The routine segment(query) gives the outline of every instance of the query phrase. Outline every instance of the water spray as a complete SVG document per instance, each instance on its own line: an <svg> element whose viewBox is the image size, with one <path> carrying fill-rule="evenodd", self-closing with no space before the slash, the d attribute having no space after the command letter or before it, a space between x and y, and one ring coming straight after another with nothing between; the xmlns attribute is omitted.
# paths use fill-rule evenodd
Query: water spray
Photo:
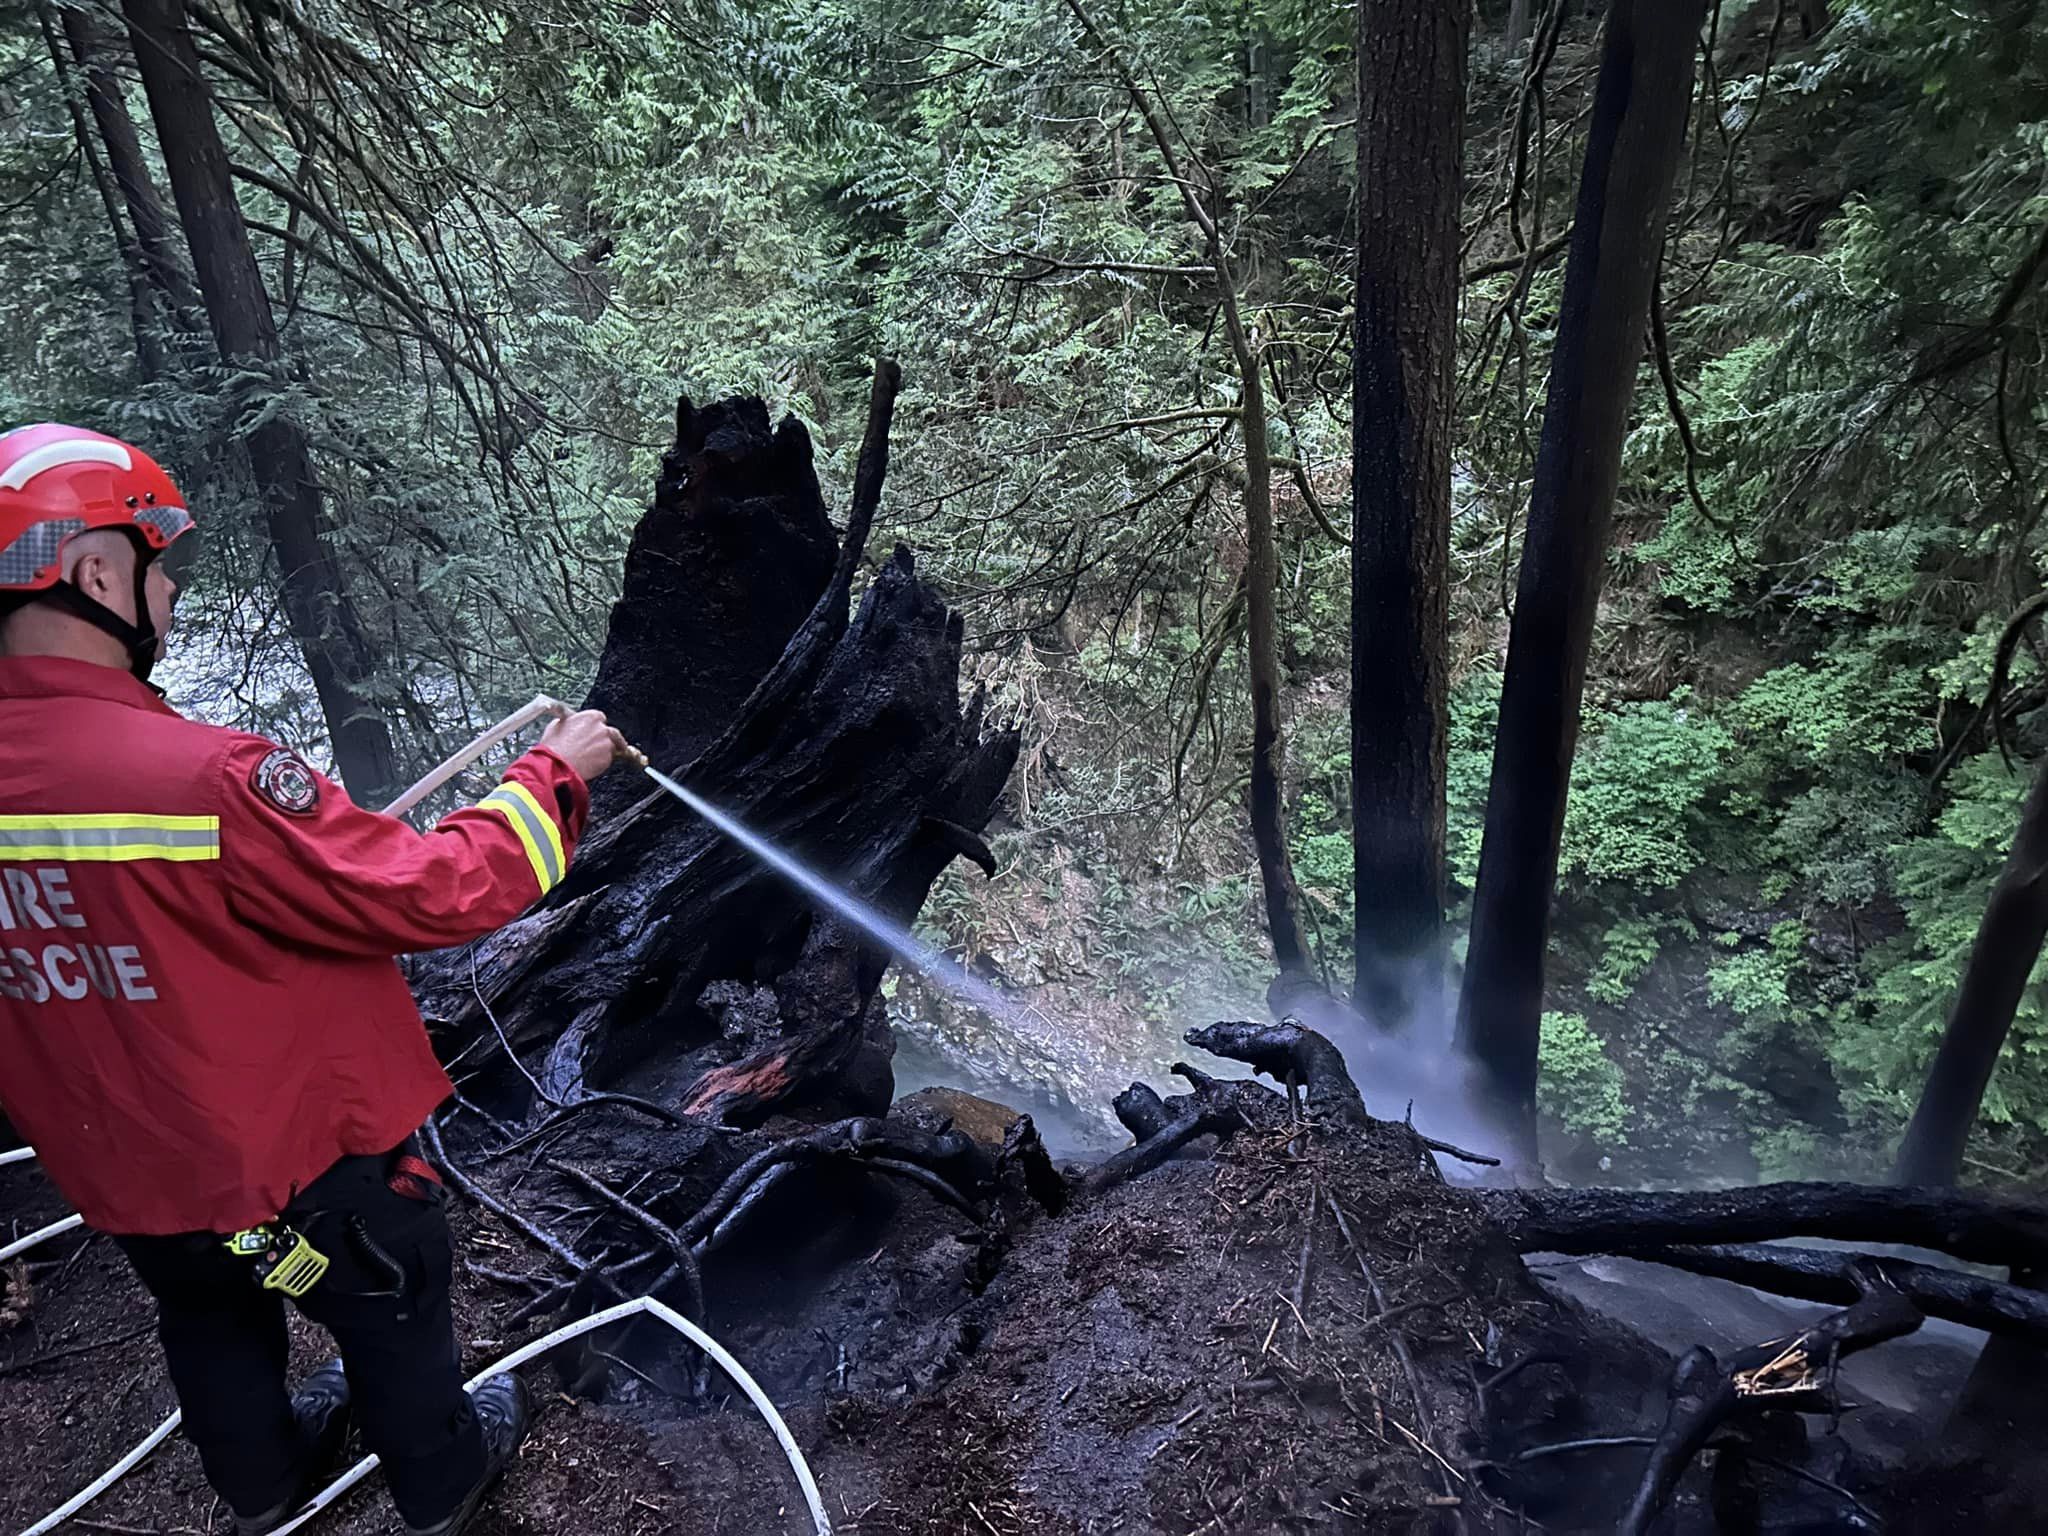
<svg viewBox="0 0 2048 1536"><path fill-rule="evenodd" d="M922 940L687 787L655 768L645 753L628 743L623 755L665 793L677 799L720 833L731 839L907 967L970 1006L1002 1022L1015 1023L1014 1005L996 988ZM434 769L384 809L387 815L403 815L493 748L543 718L562 718L573 712L566 703L541 694L486 731Z"/></svg>
<svg viewBox="0 0 2048 1536"><path fill-rule="evenodd" d="M822 877L735 818L642 760L640 765L649 778L712 825L913 970L969 1004L998 1019L1010 1020L1011 1003L994 987L843 889Z"/></svg>

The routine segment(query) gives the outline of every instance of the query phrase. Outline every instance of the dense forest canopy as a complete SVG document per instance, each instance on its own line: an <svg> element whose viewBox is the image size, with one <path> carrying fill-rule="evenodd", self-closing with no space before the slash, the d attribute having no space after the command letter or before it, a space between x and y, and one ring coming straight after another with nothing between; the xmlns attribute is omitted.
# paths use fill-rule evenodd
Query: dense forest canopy
<svg viewBox="0 0 2048 1536"><path fill-rule="evenodd" d="M1288 843L1313 965L1346 983L1353 969L1348 636L1357 17L1350 5L789 0L611 4L222 0L188 10L278 347L222 364L176 226L172 180L119 7L10 0L0 8L0 259L8 272L0 418L76 420L151 444L182 476L208 534L170 690L181 704L331 754L250 451L279 420L302 429L359 650L361 705L388 724L401 767L426 765L539 687L573 694L593 669L624 546L668 437L676 396L756 392L809 425L843 508L873 355L902 362L896 462L873 550L900 539L967 621L971 670L1024 735L994 882L949 874L925 920L1061 1026L1006 1047L1033 1074L1148 1069L1197 1002L1261 993L1272 966L1244 806L1254 757L1245 592L1247 476L1273 477ZM2007 620L2041 590L2043 282L2048 264L2048 18L2032 0L1713 3L1627 446L1567 813L1543 1036L1543 1106L1552 1163L1627 1177L1869 1172L1888 1164L2027 794L2048 676L2025 636L2000 700L1982 710ZM1480 4L1468 64L1450 551L1449 931L1462 935L1475 878L1508 627L1599 51L1600 6ZM1969 1154L1981 1171L2035 1174L2048 1160L2048 1024L2028 990ZM1223 312L1240 315L1268 425L1259 466L1246 456L1247 379ZM129 117L134 159L112 164L102 113ZM138 198L172 226L152 244Z"/></svg>

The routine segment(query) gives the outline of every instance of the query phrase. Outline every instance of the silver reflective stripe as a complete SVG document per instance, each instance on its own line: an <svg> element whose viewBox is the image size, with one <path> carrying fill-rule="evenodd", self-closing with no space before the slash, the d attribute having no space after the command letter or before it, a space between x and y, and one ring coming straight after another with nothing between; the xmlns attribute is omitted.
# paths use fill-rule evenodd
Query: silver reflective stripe
<svg viewBox="0 0 2048 1536"><path fill-rule="evenodd" d="M216 860L220 855L220 834L216 817L133 817L105 814L70 816L0 816L0 862L46 861L111 862L150 860L185 862Z"/></svg>
<svg viewBox="0 0 2048 1536"><path fill-rule="evenodd" d="M173 540L192 526L193 520L184 508L164 505L138 509L133 515L133 521L154 528L167 542Z"/></svg>
<svg viewBox="0 0 2048 1536"><path fill-rule="evenodd" d="M84 520L76 518L52 518L32 525L0 552L0 588L23 587L35 579L44 569L57 563L64 540L86 529Z"/></svg>
<svg viewBox="0 0 2048 1536"><path fill-rule="evenodd" d="M544 894L562 879L564 871L555 851L551 828L544 825L527 799L507 787L500 787L479 803L506 813L511 817L531 860L536 862L536 873L540 875Z"/></svg>

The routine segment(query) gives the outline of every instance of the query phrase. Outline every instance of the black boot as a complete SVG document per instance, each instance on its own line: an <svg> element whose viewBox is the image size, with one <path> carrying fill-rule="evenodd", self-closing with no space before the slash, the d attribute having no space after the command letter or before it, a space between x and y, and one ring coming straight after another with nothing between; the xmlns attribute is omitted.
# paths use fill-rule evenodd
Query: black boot
<svg viewBox="0 0 2048 1536"><path fill-rule="evenodd" d="M530 1410L529 1394L521 1378L508 1373L492 1377L478 1386L471 1395L485 1447L486 1459L482 1476L449 1516L427 1527L407 1527L408 1536L455 1536L467 1528L486 1496L521 1447L527 1433Z"/></svg>
<svg viewBox="0 0 2048 1536"><path fill-rule="evenodd" d="M283 1525L318 1492L333 1471L349 1430L349 1389L341 1362L335 1359L315 1371L293 1395L292 1404L304 1447L302 1472L293 1494L270 1510L255 1516L233 1516L234 1536L263 1536Z"/></svg>

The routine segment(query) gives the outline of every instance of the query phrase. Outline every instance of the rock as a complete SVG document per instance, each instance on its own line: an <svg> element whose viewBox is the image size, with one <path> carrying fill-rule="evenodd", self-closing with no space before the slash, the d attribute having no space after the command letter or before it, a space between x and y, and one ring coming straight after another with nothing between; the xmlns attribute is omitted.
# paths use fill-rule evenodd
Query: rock
<svg viewBox="0 0 2048 1536"><path fill-rule="evenodd" d="M936 1131L949 1119L953 1128L985 1148L1000 1150L1008 1131L1021 1117L1019 1112L1004 1105L950 1087L929 1087L906 1096L896 1103L891 1113L923 1129Z"/></svg>

